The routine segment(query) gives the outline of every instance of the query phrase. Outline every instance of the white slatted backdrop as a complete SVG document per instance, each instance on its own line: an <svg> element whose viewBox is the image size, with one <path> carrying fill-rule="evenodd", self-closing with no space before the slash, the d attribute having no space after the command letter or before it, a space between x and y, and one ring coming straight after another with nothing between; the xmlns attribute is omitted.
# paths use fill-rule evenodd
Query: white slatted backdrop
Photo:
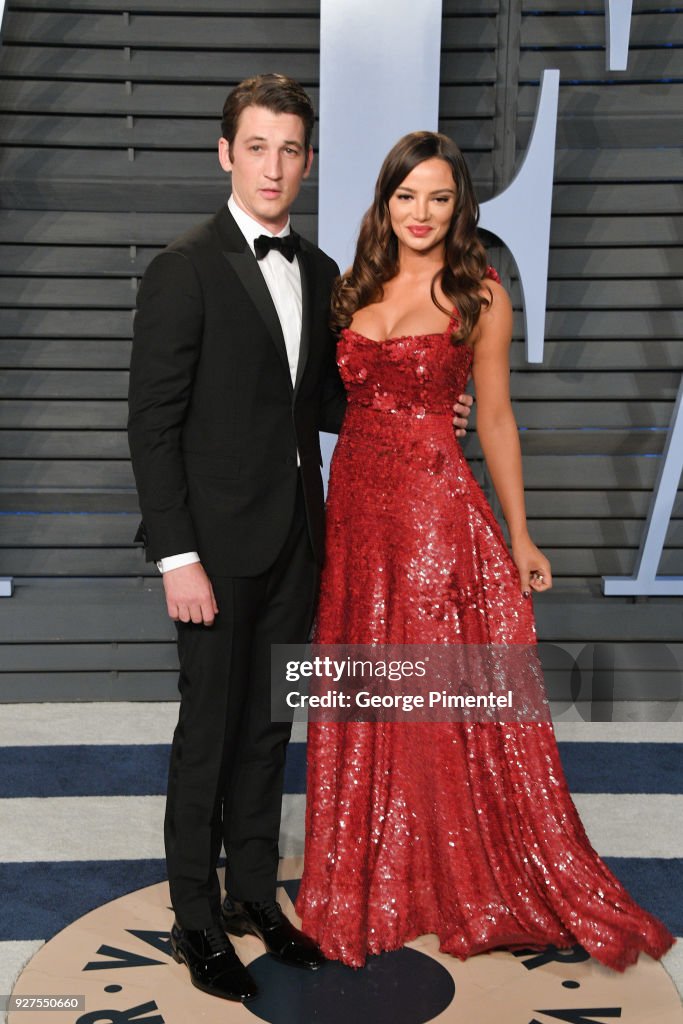
<svg viewBox="0 0 683 1024"><path fill-rule="evenodd" d="M221 106L229 88L247 74L278 69L301 79L318 104L319 4L311 0L8 0L0 50L0 361L0 574L16 577L17 593L0 604L0 699L155 699L174 695L173 631L163 616L157 578L132 542L138 517L125 436L125 399L134 295L140 275L158 248L221 205L227 188L214 156ZM554 562L558 589L537 604L541 637L561 645L618 642L635 679L668 686L681 663L677 601L656 598L645 603L600 596L600 577L631 572L683 363L681 166L683 91L683 12L648 0L634 0L628 71L605 72L605 24L602 0L445 0L442 38L440 126L465 149L482 200L507 185L527 143L543 68L559 67L561 78L545 356L541 368L526 367L521 337L514 343L512 387L522 435L532 532ZM681 501L679 497L660 571L683 574ZM313 174L294 209L301 233L316 238L317 182ZM514 268L504 251L491 250L520 307ZM467 440L469 456L479 461L475 434Z"/></svg>

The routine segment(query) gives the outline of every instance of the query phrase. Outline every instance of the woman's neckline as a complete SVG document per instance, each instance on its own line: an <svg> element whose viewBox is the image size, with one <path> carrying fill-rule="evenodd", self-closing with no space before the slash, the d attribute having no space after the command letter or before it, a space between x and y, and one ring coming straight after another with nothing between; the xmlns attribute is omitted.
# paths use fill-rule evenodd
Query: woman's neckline
<svg viewBox="0 0 683 1024"><path fill-rule="evenodd" d="M412 339L441 338L452 332L453 325L459 318L457 309L453 308L447 327L441 332L431 332L420 334L406 334L390 336L384 339L374 339L350 327L343 328L340 334L351 333L356 337L371 344L382 345L405 340ZM485 278L489 278L500 283L500 278L497 272L493 266L489 265L486 271Z"/></svg>
<svg viewBox="0 0 683 1024"><path fill-rule="evenodd" d="M447 325L443 331L435 331L418 334L408 334L392 335L382 339L375 339L363 334L350 326L342 329L342 333L349 333L371 344L384 345L389 343L411 339L441 338L448 334L452 333L453 327L458 317L457 311L454 309Z"/></svg>

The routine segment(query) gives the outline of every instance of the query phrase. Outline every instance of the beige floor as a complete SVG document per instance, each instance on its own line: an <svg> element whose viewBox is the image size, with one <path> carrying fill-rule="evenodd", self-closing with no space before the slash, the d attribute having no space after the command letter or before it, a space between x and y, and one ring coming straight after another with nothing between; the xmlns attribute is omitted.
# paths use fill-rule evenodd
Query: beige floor
<svg viewBox="0 0 683 1024"><path fill-rule="evenodd" d="M48 859L66 860L93 859L93 852L74 840L75 830L68 826L74 815L88 814L89 820L98 820L97 834L109 833L108 851L120 857L162 857L161 828L162 797L109 798L100 799L82 798L43 800L25 799L0 802L0 814L12 812L12 829L0 829L0 862ZM176 703L117 704L4 705L0 719L0 745L47 745L87 743L168 743L178 710ZM606 855L680 857L683 850L683 797L576 794L576 800L588 831L599 852ZM585 722L578 716L563 716L556 723L557 738L566 742L683 742L683 726L679 721L657 722L628 721L604 723ZM42 939L0 943L0 992L8 993L22 966L42 947ZM299 855L302 848L304 800L300 795L286 797L283 818L283 851L289 856ZM683 994L683 940L665 958L663 964ZM136 850L132 850L118 837L136 831ZM295 726L294 743L305 740L305 726ZM122 820L129 825L132 818L137 822L135 831L121 826ZM500 1008L495 1024L508 1024ZM632 1017L639 1024L661 1018ZM31 1024L23 1011L16 1024ZM41 810L42 830L37 825L37 810ZM572 1005L609 1005L602 1001ZM168 967L169 972L178 975L178 967ZM58 1024L61 1013L49 1018ZM53 822L50 829L43 827L47 819ZM477 1024L485 1024L484 1018L476 1017ZM459 993L466 982L460 977ZM241 1019L254 1020L252 1013Z"/></svg>

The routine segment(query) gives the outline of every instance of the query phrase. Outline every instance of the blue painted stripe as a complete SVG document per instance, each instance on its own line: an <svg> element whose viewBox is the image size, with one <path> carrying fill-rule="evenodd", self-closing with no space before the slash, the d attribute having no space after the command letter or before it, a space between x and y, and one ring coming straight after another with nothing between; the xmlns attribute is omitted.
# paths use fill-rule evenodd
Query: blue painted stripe
<svg viewBox="0 0 683 1024"><path fill-rule="evenodd" d="M165 794L170 746L166 744L150 745L88 745L9 747L0 749L0 796L4 798L17 797L43 797L108 796L120 795L131 796Z"/></svg>
<svg viewBox="0 0 683 1024"><path fill-rule="evenodd" d="M683 858L604 857L604 861L615 875L622 883L636 902L660 918L674 935L683 936Z"/></svg>
<svg viewBox="0 0 683 1024"><path fill-rule="evenodd" d="M132 796L165 795L170 747L166 744L145 745L89 745L10 747L0 748L0 798L103 796ZM288 749L285 780L285 791L293 794L305 792L305 743L291 743Z"/></svg>
<svg viewBox="0 0 683 1024"><path fill-rule="evenodd" d="M15 940L46 940L73 921L93 909L124 894L164 880L166 876L164 861L156 860L91 861L48 863L0 863L0 889L2 895L3 912L0 921L0 941ZM606 862L638 903L662 919L674 934L683 935L683 901L675 894L680 893L683 859L637 858L605 858ZM284 885L295 896L296 881Z"/></svg>
<svg viewBox="0 0 683 1024"><path fill-rule="evenodd" d="M2 895L2 916L0 922L0 940L46 940L78 918L101 905L127 893L164 880L166 876L166 864L162 859L142 860L23 863L0 863L0 891Z"/></svg>
<svg viewBox="0 0 683 1024"><path fill-rule="evenodd" d="M144 745L91 745L12 747L0 748L0 798L137 795L161 795L165 793L169 746L165 744ZM679 794L683 792L683 743L600 743L567 742L558 744L571 792L577 793L644 793ZM292 794L305 793L305 743L292 743L288 748L285 791Z"/></svg>
<svg viewBox="0 0 683 1024"><path fill-rule="evenodd" d="M559 744L561 757L570 790L574 793L627 793L678 794L683 793L683 743L639 743L617 742L613 743L565 742Z"/></svg>

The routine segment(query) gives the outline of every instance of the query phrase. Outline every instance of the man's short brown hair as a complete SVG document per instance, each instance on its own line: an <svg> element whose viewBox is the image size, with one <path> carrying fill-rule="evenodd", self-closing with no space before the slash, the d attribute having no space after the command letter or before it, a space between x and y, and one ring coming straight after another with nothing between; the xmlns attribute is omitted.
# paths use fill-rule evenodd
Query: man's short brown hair
<svg viewBox="0 0 683 1024"><path fill-rule="evenodd" d="M314 120L314 112L311 100L301 85L294 80L281 74L270 73L255 76L241 82L230 92L224 104L222 118L222 136L229 142L230 152L237 132L240 115L245 108L251 106L260 106L276 113L285 113L297 115L301 118L304 128L304 144L307 152L310 146Z"/></svg>

